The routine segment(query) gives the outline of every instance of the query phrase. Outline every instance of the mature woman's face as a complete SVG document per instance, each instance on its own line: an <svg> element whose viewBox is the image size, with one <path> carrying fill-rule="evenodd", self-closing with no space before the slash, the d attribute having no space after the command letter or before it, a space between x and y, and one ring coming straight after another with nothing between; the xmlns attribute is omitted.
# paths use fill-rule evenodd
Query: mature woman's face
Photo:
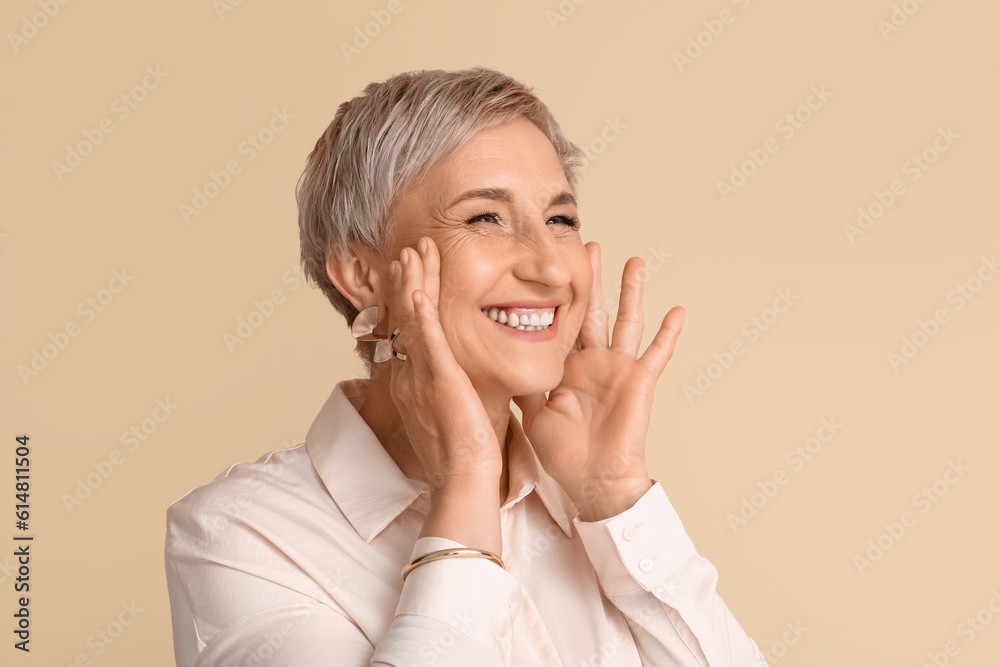
<svg viewBox="0 0 1000 667"><path fill-rule="evenodd" d="M561 381L564 361L580 331L592 285L593 271L577 225L577 208L555 150L543 133L525 118L480 133L457 152L434 166L426 179L408 192L396 205L392 218L396 236L395 259L402 247L414 247L419 237L428 236L438 245L441 258L440 321L455 356L477 389L519 395L549 390Z"/></svg>

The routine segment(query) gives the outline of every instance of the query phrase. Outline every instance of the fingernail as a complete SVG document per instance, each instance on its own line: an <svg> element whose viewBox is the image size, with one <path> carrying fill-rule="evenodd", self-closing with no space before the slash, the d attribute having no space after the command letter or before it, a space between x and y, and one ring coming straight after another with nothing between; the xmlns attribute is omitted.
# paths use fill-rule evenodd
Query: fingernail
<svg viewBox="0 0 1000 667"><path fill-rule="evenodd" d="M389 263L389 272L390 278L395 279L397 271L396 270L396 266L397 266L395 261Z"/></svg>
<svg viewBox="0 0 1000 667"><path fill-rule="evenodd" d="M421 256L425 255L427 251L427 244L426 239L422 237L418 240L417 249Z"/></svg>
<svg viewBox="0 0 1000 667"><path fill-rule="evenodd" d="M404 248L401 253L401 262L404 267L408 264L408 254L407 249Z"/></svg>

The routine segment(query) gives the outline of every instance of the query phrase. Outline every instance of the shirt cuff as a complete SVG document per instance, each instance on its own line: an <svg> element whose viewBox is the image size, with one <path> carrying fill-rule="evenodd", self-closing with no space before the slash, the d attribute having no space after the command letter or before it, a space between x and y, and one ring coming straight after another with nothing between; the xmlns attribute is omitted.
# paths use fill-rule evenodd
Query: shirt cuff
<svg viewBox="0 0 1000 667"><path fill-rule="evenodd" d="M482 646L500 658L510 653L510 630L522 604L522 589L516 579L495 563L485 558L462 557L436 560L421 565L411 571L405 581L395 615L409 614L432 618L448 626ZM426 537L416 540L410 560L435 550L468 547L456 541L439 537Z"/></svg>
<svg viewBox="0 0 1000 667"><path fill-rule="evenodd" d="M606 595L624 594L641 589L653 592L661 599L667 599L677 591L670 576L698 553L669 501L661 484L655 481L633 507L616 516L593 522L585 522L576 517L574 523Z"/></svg>

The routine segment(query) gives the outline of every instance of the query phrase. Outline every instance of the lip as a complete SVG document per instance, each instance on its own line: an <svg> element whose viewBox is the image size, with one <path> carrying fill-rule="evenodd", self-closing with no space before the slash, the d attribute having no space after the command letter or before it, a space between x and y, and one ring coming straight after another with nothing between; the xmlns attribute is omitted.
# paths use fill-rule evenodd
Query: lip
<svg viewBox="0 0 1000 667"><path fill-rule="evenodd" d="M499 309L514 308L523 308L530 309L558 307L562 305L562 301L558 299L552 299L545 301L524 301L497 303L480 306L481 309L488 309L495 307Z"/></svg>
<svg viewBox="0 0 1000 667"><path fill-rule="evenodd" d="M558 300L548 301L527 301L511 302L500 304L493 304L480 308L487 310L494 307L498 308L555 308L553 323L544 330L528 331L515 329L495 321L485 314L482 314L486 320L496 327L513 336L524 340L538 342L550 340L556 336L559 323L562 302Z"/></svg>

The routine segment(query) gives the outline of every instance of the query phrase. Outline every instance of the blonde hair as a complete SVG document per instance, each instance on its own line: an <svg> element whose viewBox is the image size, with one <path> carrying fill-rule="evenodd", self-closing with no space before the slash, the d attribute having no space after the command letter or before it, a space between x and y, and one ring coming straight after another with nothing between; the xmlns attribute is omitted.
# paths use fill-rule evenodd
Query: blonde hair
<svg viewBox="0 0 1000 667"><path fill-rule="evenodd" d="M465 144L477 133L524 117L533 123L552 143L574 195L583 152L566 137L545 104L527 86L506 75L488 68L477 67L457 71L423 70L398 74L380 83L368 83L361 95L341 104L310 154L296 189L302 267L307 280L318 286L350 326L359 311L331 282L326 270L327 255L345 256L349 239L382 253L390 239L388 225L394 203L434 165ZM359 343L356 348L370 374L373 343Z"/></svg>

